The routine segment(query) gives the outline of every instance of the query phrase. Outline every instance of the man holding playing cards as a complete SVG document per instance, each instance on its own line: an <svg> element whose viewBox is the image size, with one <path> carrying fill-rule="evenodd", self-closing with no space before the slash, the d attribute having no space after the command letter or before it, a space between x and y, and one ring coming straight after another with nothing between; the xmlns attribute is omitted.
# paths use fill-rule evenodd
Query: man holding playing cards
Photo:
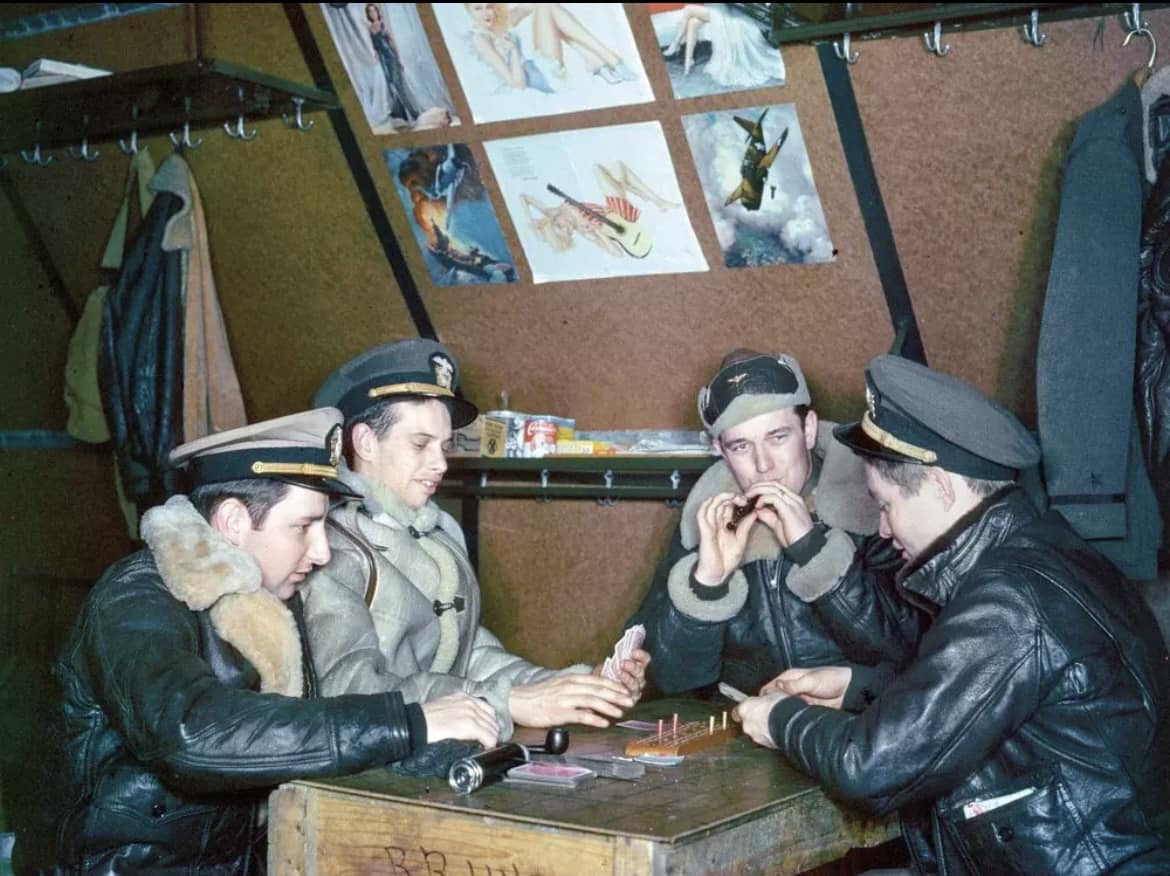
<svg viewBox="0 0 1170 876"><path fill-rule="evenodd" d="M443 345L422 338L386 343L360 354L329 376L316 395L344 413L344 465L339 466L339 476L359 498L333 508L327 521L332 560L309 577L304 591L305 609L316 666L325 695L401 691L409 702L425 702L458 690L483 698L494 707L502 741L511 736L514 722L532 728L574 723L605 727L640 698L649 659L634 631L628 631L604 666L577 665L558 670L541 667L507 651L497 637L480 623L481 597L459 524L431 500L446 470L453 430L474 420L477 409L458 394L458 365Z"/></svg>
<svg viewBox="0 0 1170 876"><path fill-rule="evenodd" d="M646 648L654 657L649 679L664 694L703 688L722 681L752 695L787 668L855 663L870 665L902 659L916 632L915 614L895 594L892 577L902 562L888 541L877 536L878 509L866 491L863 464L831 438L832 424L818 420L801 367L793 357L738 350L725 357L716 375L699 391L698 412L722 459L706 471L688 496L676 534L648 594L632 622L647 627Z"/></svg>

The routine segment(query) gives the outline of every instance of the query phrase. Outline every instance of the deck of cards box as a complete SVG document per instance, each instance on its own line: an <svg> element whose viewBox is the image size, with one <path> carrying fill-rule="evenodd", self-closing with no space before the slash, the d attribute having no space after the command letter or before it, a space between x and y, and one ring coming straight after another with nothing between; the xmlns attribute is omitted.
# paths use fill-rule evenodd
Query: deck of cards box
<svg viewBox="0 0 1170 876"><path fill-rule="evenodd" d="M594 777L596 773L588 768L567 764L543 762L529 762L512 768L504 775L504 782L511 784L526 784L548 786L574 787Z"/></svg>

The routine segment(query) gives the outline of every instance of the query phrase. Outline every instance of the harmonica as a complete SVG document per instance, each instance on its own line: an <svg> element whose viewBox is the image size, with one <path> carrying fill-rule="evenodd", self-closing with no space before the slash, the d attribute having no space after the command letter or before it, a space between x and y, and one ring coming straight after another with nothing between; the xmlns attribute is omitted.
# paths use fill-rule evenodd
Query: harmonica
<svg viewBox="0 0 1170 876"><path fill-rule="evenodd" d="M727 530L734 532L742 520L755 509L759 496L751 496L745 505L734 505L732 511L732 515L731 519L726 525Z"/></svg>

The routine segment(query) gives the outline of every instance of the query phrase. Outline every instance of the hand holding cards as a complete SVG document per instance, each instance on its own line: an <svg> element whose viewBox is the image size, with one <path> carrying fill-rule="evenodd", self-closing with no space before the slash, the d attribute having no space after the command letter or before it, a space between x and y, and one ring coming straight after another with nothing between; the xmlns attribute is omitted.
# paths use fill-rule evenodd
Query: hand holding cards
<svg viewBox="0 0 1170 876"><path fill-rule="evenodd" d="M630 658L635 651L640 649L645 639L646 630L643 625L639 624L626 629L621 639L615 644L612 655L606 658L601 671L602 676L616 681L620 681L621 666L624 661Z"/></svg>

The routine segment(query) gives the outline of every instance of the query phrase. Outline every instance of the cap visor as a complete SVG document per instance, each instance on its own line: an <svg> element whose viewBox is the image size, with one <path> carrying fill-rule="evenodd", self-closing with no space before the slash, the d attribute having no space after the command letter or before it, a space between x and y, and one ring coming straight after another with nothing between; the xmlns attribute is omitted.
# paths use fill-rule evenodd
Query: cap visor
<svg viewBox="0 0 1170 876"><path fill-rule="evenodd" d="M456 398L446 399L450 406L452 422L452 428L458 429L471 423L479 416L479 410L475 405L461 398L455 397Z"/></svg>
<svg viewBox="0 0 1170 876"><path fill-rule="evenodd" d="M863 429L860 420L852 423L838 425L832 430L835 439L855 452L865 456L875 457L895 462L904 462L921 464L921 461L889 449L873 440Z"/></svg>

